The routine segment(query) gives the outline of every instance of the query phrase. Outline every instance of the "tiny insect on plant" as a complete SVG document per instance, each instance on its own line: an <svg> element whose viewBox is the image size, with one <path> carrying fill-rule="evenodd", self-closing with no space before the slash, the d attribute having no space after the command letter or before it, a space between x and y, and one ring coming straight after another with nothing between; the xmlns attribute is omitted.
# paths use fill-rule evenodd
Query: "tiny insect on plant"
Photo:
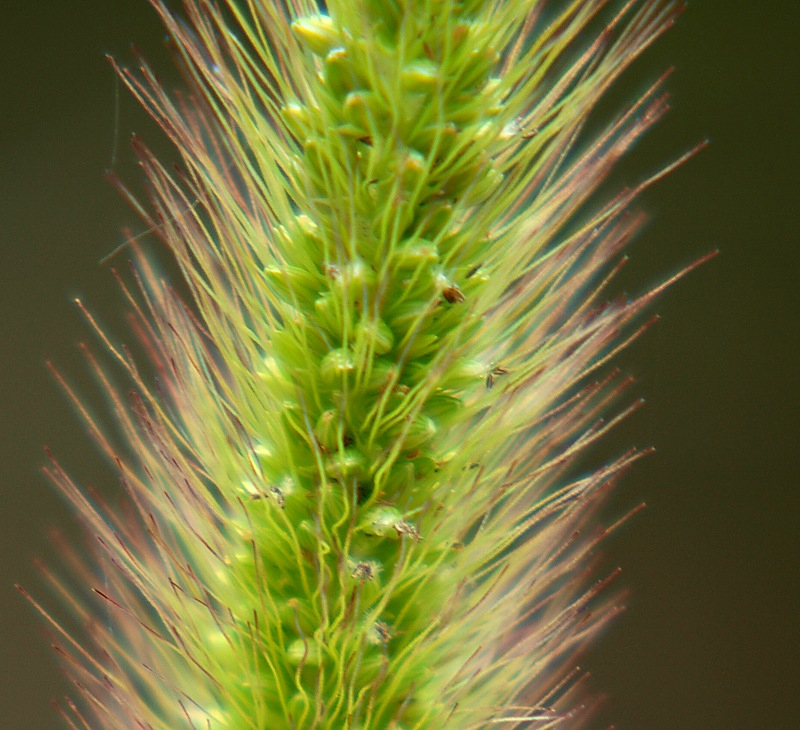
<svg viewBox="0 0 800 730"><path fill-rule="evenodd" d="M593 701L578 680L575 658L620 608L610 580L591 576L592 552L606 533L595 516L609 489L643 453L632 449L591 474L575 477L576 460L636 406L613 410L628 381L600 371L646 327L640 315L674 278L636 298L604 300L625 246L644 220L630 208L637 195L687 157L597 205L598 191L616 162L667 109L661 79L604 128L587 129L588 116L620 75L674 20L681 5L665 1L547 0L266 0L184 0L183 18L152 0L166 27L190 91L170 94L142 59L134 70L115 64L122 80L161 126L182 157L181 166L168 171L138 138L133 143L151 190L148 205L115 183L175 258L191 297L183 302L132 238L133 285L117 277L149 362L144 367L83 312L117 366L117 377L86 350L107 395L123 443L111 439L56 370L101 450L116 468L129 509L124 515L88 498L55 458L47 472L76 508L98 548L69 564L94 592L81 596L50 575L89 630L78 638L33 597L56 631L79 695L62 710L71 727L366 729L579 727L591 716Z"/></svg>

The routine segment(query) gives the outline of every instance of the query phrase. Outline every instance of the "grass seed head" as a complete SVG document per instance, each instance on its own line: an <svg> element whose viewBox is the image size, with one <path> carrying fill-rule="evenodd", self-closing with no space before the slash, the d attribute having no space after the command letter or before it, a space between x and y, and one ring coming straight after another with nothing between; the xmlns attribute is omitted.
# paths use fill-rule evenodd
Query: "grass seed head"
<svg viewBox="0 0 800 730"><path fill-rule="evenodd" d="M617 160L664 113L659 82L603 129L587 134L588 116L621 73L675 19L674 3L582 1L329 0L324 11L310 0L254 2L185 0L183 20L153 0L174 45L190 94L168 94L148 68L118 69L131 91L161 125L183 158L179 173L169 171L137 140L136 147L152 196L147 222L175 256L192 297L185 305L143 256L136 256L136 290L125 290L155 378L99 333L129 380L121 391L96 363L126 442L121 450L89 418L89 427L117 468L135 519L93 504L55 461L49 471L98 540L91 566L99 609L80 606L92 636L83 643L62 637L82 701L69 707L73 725L118 728L393 728L578 727L588 706L573 670L576 655L618 607L586 574L599 535L591 523L605 492L638 455L629 453L580 479L569 468L613 423L598 422L622 387L591 377L638 332L634 321L653 296L599 303L621 249L642 222L628 207L645 183L597 205L591 202Z"/></svg>

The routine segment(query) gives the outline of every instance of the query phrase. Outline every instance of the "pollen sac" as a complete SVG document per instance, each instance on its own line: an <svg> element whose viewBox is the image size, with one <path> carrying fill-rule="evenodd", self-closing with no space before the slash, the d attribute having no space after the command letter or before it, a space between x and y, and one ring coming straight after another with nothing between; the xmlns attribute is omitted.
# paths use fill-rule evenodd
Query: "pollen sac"
<svg viewBox="0 0 800 730"><path fill-rule="evenodd" d="M406 536L415 541L419 541L421 537L418 530L414 524L406 521L402 521L394 527L396 532L399 536Z"/></svg>
<svg viewBox="0 0 800 730"><path fill-rule="evenodd" d="M442 297L450 304L465 302L465 297L459 286L445 277L441 276L438 278L441 289Z"/></svg>
<svg viewBox="0 0 800 730"><path fill-rule="evenodd" d="M392 632L390 626L386 623L382 621L369 622L371 623L365 628L365 633L368 643L376 645L387 645L391 639Z"/></svg>
<svg viewBox="0 0 800 730"><path fill-rule="evenodd" d="M340 44L340 35L329 15L320 14L299 19L292 23L291 28L296 38L309 50L316 55L323 57L327 56L331 50Z"/></svg>
<svg viewBox="0 0 800 730"><path fill-rule="evenodd" d="M357 561L350 561L350 578L362 584L376 581L382 569L380 564L371 560L361 560Z"/></svg>

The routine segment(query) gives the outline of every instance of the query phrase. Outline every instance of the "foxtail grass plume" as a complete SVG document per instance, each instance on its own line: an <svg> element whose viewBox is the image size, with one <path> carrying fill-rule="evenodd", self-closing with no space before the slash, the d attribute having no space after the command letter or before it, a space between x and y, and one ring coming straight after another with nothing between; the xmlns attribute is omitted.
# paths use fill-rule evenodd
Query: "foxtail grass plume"
<svg viewBox="0 0 800 730"><path fill-rule="evenodd" d="M609 488L640 454L632 450L589 475L575 476L574 461L624 415L614 404L625 383L605 366L646 324L638 317L657 292L606 302L605 287L643 218L629 209L634 196L663 172L598 204L598 189L618 159L666 111L660 80L606 127L588 133L588 116L619 75L675 20L676 3L659 1L422 0L186 0L180 17L154 0L189 86L188 95L165 91L144 61L137 69L117 68L126 84L168 135L183 160L177 171L166 169L139 139L133 141L152 193L150 204L132 203L178 262L192 299L184 303L145 255L136 255L134 286L119 279L151 362L137 367L127 349L95 327L128 382L120 387L91 353L88 360L107 389L123 440L115 442L73 395L103 453L115 464L131 510L110 509L88 496L54 459L48 471L96 538L97 551L72 567L94 594L93 600L58 582L91 636L78 638L51 617L78 694L61 709L73 728L394 730L579 727L591 714L592 700L579 681L575 658L619 607L589 566L602 535L595 512Z"/></svg>

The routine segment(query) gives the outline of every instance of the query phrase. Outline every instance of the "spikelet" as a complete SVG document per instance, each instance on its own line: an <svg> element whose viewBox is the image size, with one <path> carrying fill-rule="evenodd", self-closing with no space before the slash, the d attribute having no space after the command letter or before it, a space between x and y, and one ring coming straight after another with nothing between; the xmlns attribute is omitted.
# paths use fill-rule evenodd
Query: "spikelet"
<svg viewBox="0 0 800 730"><path fill-rule="evenodd" d="M169 172L140 141L134 142L152 191L152 206L136 206L176 258L193 299L185 305L144 256L137 256L135 288L122 284L157 379L96 328L131 383L120 390L90 354L90 362L107 387L124 440L117 446L83 410L102 451L115 463L133 509L123 516L90 500L54 459L50 472L99 542L96 556L78 561L100 604L74 597L75 607L94 635L86 642L59 628L80 697L63 711L73 727L378 730L578 727L592 704L576 681L575 657L618 607L588 570L590 554L604 533L591 523L608 487L641 454L631 451L594 473L575 478L569 467L625 413L602 420L626 383L598 371L644 327L638 316L658 291L634 299L602 302L601 293L641 220L628 206L650 179L598 206L596 192L617 160L666 111L660 81L607 127L589 138L584 127L599 98L676 16L675 3L649 0L608 7L604 0L330 0L324 10L309 0L185 0L184 21L153 0L175 45L191 94L168 95L148 68L118 69L131 90L162 127L182 156L181 172Z"/></svg>

